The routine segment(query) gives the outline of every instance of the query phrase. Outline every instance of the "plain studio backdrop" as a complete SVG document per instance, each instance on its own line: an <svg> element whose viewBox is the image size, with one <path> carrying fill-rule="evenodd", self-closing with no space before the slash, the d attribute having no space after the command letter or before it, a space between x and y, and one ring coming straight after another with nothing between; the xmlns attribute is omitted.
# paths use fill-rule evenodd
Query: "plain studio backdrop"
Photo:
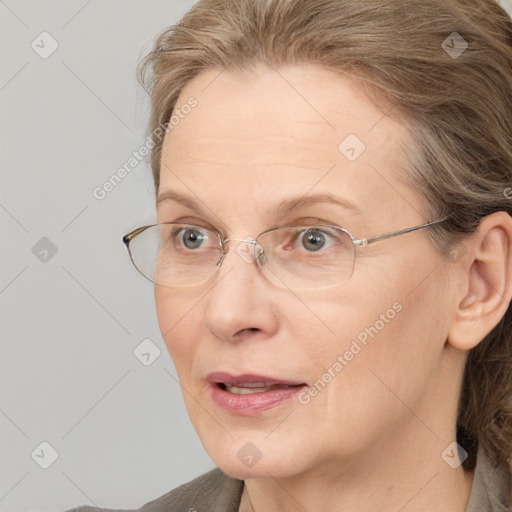
<svg viewBox="0 0 512 512"><path fill-rule="evenodd" d="M134 78L137 64L159 31L177 22L193 4L194 0L45 0L0 0L0 85L2 170L0 193L1 249L0 295L1 321L0 394L0 512L60 512L77 505L94 505L109 508L136 508L214 467L201 445L186 414L175 372L158 328L154 307L152 285L133 269L120 238L132 229L155 220L153 187L148 157L142 158L149 102ZM512 14L512 0L501 1Z"/></svg>

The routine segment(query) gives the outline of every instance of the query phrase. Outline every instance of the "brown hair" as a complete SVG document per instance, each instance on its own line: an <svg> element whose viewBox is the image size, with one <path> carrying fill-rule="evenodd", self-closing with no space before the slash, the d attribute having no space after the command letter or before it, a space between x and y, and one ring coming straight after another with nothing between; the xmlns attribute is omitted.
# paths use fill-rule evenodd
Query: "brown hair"
<svg viewBox="0 0 512 512"><path fill-rule="evenodd" d="M505 192L512 181L512 20L494 0L323 0L200 0L184 17L182 22L165 30L157 39L152 50L139 65L139 80L151 96L153 108L148 131L154 134L158 127L169 121L183 87L206 69L248 71L256 62L273 66L313 63L363 79L370 97L386 99L391 108L387 115L400 116L410 130L409 153L411 164L408 178L425 199L425 219L432 220L452 213L448 221L432 229L432 241L450 258L450 247L475 231L482 217L502 210L512 215L512 195ZM498 326L469 354L460 398L457 425L457 440L470 454L463 466L467 470L474 469L479 444L495 460L506 465L512 450L512 310L510 306ZM153 136L155 145L151 157L155 185L158 192L162 138Z"/></svg>

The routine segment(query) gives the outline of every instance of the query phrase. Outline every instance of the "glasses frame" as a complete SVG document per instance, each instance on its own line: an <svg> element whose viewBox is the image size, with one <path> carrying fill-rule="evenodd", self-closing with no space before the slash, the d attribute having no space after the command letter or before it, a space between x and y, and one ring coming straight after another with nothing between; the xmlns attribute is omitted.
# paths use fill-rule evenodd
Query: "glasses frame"
<svg viewBox="0 0 512 512"><path fill-rule="evenodd" d="M266 230L258 235L254 240L242 239L223 237L221 233L214 229L187 223L175 222L164 222L147 225L137 228L123 236L122 240L128 251L130 259L137 270L140 274L151 282L162 286L171 287L196 286L207 281L207 280L189 285L165 285L154 281L145 275L139 268L134 260L130 246L130 242L138 235L150 228L163 224L167 224L186 225L203 229L207 229L217 235L219 243L219 247L221 256L216 266L221 267L225 255L229 249L227 244L232 241L236 241L254 244L259 244L258 239L261 235L281 229L292 227L326 227L340 231L348 235L355 249L356 246L364 247L374 243L386 240L428 227L442 223L452 216L452 213L440 219L415 226L392 231L366 238L356 238L346 229L338 226L327 224L315 224L310 226L296 225L289 225L279 226ZM357 252L354 248L354 260L351 275L345 280L339 284L349 281L355 267ZM260 270L261 270L260 256L265 254L262 252L255 259Z"/></svg>

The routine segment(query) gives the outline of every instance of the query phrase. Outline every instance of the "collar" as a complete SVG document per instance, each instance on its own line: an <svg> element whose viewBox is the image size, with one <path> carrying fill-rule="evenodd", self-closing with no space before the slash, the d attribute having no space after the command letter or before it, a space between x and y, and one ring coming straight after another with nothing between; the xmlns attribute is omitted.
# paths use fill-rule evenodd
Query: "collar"
<svg viewBox="0 0 512 512"><path fill-rule="evenodd" d="M495 463L491 460L480 446L477 453L477 459L472 487L467 507L465 512L509 512L511 485L511 476L506 468Z"/></svg>

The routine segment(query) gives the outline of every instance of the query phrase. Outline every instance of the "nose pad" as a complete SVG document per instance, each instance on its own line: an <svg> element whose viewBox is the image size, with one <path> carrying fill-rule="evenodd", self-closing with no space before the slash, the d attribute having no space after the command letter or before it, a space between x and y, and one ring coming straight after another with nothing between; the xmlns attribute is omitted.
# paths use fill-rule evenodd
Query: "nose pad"
<svg viewBox="0 0 512 512"><path fill-rule="evenodd" d="M259 243L256 243L254 247L254 256L259 268L261 268L265 265L266 265L268 261L263 249Z"/></svg>

